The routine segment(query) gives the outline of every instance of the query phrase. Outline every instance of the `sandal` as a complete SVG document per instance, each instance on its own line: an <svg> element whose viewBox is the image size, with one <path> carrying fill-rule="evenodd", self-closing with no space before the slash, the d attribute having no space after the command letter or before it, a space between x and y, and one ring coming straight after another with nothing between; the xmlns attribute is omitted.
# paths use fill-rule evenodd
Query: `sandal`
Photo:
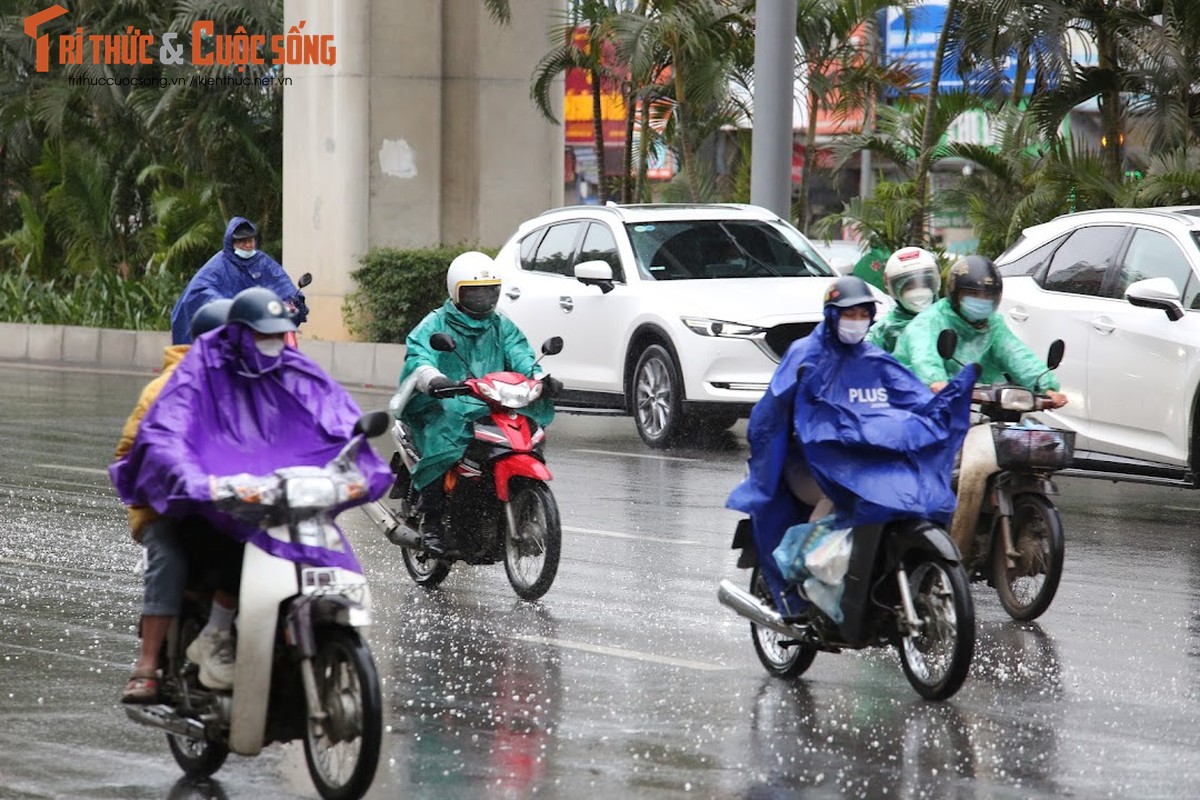
<svg viewBox="0 0 1200 800"><path fill-rule="evenodd" d="M157 671L141 672L135 670L130 677L120 699L121 703L142 705L154 703L158 697L158 684Z"/></svg>

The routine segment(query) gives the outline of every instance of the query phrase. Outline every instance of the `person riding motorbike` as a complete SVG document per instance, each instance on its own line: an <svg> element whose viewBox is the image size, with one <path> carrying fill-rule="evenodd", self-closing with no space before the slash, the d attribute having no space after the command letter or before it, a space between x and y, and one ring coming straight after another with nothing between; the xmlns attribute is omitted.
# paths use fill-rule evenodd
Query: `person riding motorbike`
<svg viewBox="0 0 1200 800"><path fill-rule="evenodd" d="M866 340L890 353L894 352L898 340L903 331L916 315L933 304L937 298L940 285L940 273L936 257L930 251L917 247L905 247L894 252L887 261L884 270L884 281L887 292L895 299L896 304L885 316L874 323Z"/></svg>
<svg viewBox="0 0 1200 800"><path fill-rule="evenodd" d="M980 366L979 382L987 384L1009 380L1035 392L1045 393L1054 409L1065 405L1069 399L1060 390L1059 382L1044 361L1011 332L997 308L1002 292L1002 277L992 260L980 255L969 255L953 264L947 276L947 295L911 321L900 338L894 354L934 391L940 391L964 364L973 362ZM958 507L952 523L951 535L964 558L968 558L975 525L982 503L987 476L995 470L995 452L991 431L985 426L975 426L968 434L963 448L958 487ZM937 350L938 337L945 328L957 334L957 346L952 360L942 359Z"/></svg>
<svg viewBox="0 0 1200 800"><path fill-rule="evenodd" d="M158 694L159 653L171 622L179 614L188 568L189 552L200 548L184 546L195 542L193 520L164 517L145 504L127 505L132 539L144 547L145 565L140 651L121 699L122 703L153 703ZM134 408L124 426L113 458L121 459L132 447L143 417L190 348L188 344L166 346L161 373L144 387ZM226 323L232 300L218 299L201 306L191 320L189 331L193 339ZM216 658L222 651L213 650L198 662L205 677L217 676L217 684L231 679L226 665ZM209 617L215 628L225 617L218 613ZM227 598L222 598L224 607L232 606ZM218 554L217 563L229 563Z"/></svg>
<svg viewBox="0 0 1200 800"><path fill-rule="evenodd" d="M555 416L551 400L561 392L561 382L548 375L542 376L535 365L536 357L526 338L513 322L495 312L502 284L492 259L482 252L468 251L457 256L448 267L446 279L448 301L425 317L406 338L406 360L398 381L402 383L415 372L418 390L423 394L412 397L400 417L411 428L415 445L421 456L412 476L413 485L420 493L418 508L423 513L421 531L426 549L434 554L445 553L445 473L461 458L471 437L471 422L489 412L483 403L465 396L435 399L433 391L461 382L470 375L479 376L494 371L513 371L543 379L543 396L522 411L544 428ZM457 346L453 352L438 352L430 346L430 336L441 331L453 337Z"/></svg>
<svg viewBox="0 0 1200 800"><path fill-rule="evenodd" d="M832 507L854 524L882 522L909 514L945 521L955 507L949 481L954 455L967 427L970 384L964 378L941 395L935 395L891 355L864 340L876 310L876 298L864 280L848 275L833 281L824 298L824 320L807 336L793 343L777 368L764 395L753 407L746 432L751 451L747 476L728 497L727 507L749 514L759 568L782 615L795 618L807 613L808 604L785 579L771 556L789 526L824 515Z"/></svg>
<svg viewBox="0 0 1200 800"><path fill-rule="evenodd" d="M214 299L231 298L247 288L258 286L271 290L282 300L298 325L307 319L308 310L303 293L299 291L278 262L257 248L259 232L255 225L244 217L236 216L231 218L225 231L222 250L213 255L191 279L171 313L172 343L182 345L191 341L188 331L188 323L199 307Z"/></svg>
<svg viewBox="0 0 1200 800"><path fill-rule="evenodd" d="M259 286L238 292L230 304L226 324L196 339L145 413L129 451L110 467L110 478L125 505L144 505L168 519L200 515L214 528L238 542L252 541L269 554L316 566L338 566L361 573L361 567L347 548L300 545L273 539L267 533L213 506L215 479L235 473L262 475L284 467L325 465L344 445L362 414L349 393L299 350L284 347L283 335L296 326L277 294ZM366 480L371 500L380 498L392 481L391 470L369 446L359 449L357 465ZM189 660L206 659L203 650L221 650L213 657L217 662L233 664L232 642L210 632L188 647Z"/></svg>

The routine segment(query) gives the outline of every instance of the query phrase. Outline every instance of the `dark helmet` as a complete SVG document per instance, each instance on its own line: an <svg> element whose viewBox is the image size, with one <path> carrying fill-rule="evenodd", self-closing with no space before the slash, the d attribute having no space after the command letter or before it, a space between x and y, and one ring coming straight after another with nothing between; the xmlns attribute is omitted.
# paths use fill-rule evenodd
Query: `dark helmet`
<svg viewBox="0 0 1200 800"><path fill-rule="evenodd" d="M225 324L228 317L228 313L233 301L229 299L223 298L208 302L199 308L192 317L189 328L190 335L193 340L201 335Z"/></svg>
<svg viewBox="0 0 1200 800"><path fill-rule="evenodd" d="M946 293L954 310L961 315L961 295L964 290L972 290L984 293L992 301L998 303L1002 293L1002 278L997 268L991 259L980 255L971 255L960 259L952 265L948 273L946 284Z"/></svg>
<svg viewBox="0 0 1200 800"><path fill-rule="evenodd" d="M873 315L876 299L868 284L860 278L853 276L844 276L835 280L828 288L824 297L824 304L825 308L833 307L841 309L870 303Z"/></svg>
<svg viewBox="0 0 1200 800"><path fill-rule="evenodd" d="M234 241L247 238L256 238L258 233L256 226L248 220L244 220L237 225L232 233L231 237Z"/></svg>
<svg viewBox="0 0 1200 800"><path fill-rule="evenodd" d="M235 296L228 311L227 323L241 323L260 333L267 334L279 334L297 330L296 326L280 298L271 290L261 287L252 287L242 291Z"/></svg>

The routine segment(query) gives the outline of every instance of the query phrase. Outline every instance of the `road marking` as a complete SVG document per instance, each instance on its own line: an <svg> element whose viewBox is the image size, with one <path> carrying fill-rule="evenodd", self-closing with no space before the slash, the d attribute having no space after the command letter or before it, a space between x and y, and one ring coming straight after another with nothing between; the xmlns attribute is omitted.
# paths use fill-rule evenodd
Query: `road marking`
<svg viewBox="0 0 1200 800"><path fill-rule="evenodd" d="M1195 512L1200 512L1200 507L1190 507L1169 505L1165 505L1161 507L1168 510L1188 512L1197 513Z"/></svg>
<svg viewBox="0 0 1200 800"><path fill-rule="evenodd" d="M666 456L638 453L630 453L615 451L611 451L592 449L572 448L573 452L585 453L646 459L667 461L690 462L701 462L702 459L687 457L678 457Z"/></svg>
<svg viewBox="0 0 1200 800"><path fill-rule="evenodd" d="M0 644L0 648L13 649L57 657L66 658L110 667L123 668L128 664L121 664L95 658L80 655L4 642Z"/></svg>
<svg viewBox="0 0 1200 800"><path fill-rule="evenodd" d="M726 671L734 668L722 665L665 656L620 648L569 641L538 636L518 635L513 634L507 638L538 644L542 644L597 654L642 661L702 671Z"/></svg>
<svg viewBox="0 0 1200 800"><path fill-rule="evenodd" d="M646 535L568 526L563 525L562 530L567 532L580 533L613 538L646 541L671 544L679 544L697 546L702 546L706 543L693 540L673 539L662 537Z"/></svg>
<svg viewBox="0 0 1200 800"><path fill-rule="evenodd" d="M59 471L70 471L109 476L109 472L107 468L95 468L53 464L33 464L35 468L49 469Z"/></svg>

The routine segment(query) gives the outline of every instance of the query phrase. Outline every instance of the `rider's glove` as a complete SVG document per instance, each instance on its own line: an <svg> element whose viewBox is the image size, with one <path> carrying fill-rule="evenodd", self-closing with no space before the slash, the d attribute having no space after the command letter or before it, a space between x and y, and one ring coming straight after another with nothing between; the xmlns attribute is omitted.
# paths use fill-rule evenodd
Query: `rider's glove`
<svg viewBox="0 0 1200 800"><path fill-rule="evenodd" d="M435 391L439 389L443 389L454 385L453 381L443 375L436 375L429 380L426 389L426 393L430 396L435 396Z"/></svg>
<svg viewBox="0 0 1200 800"><path fill-rule="evenodd" d="M561 395L563 388L563 382L549 375L545 375L541 377L542 388L542 396L548 399L553 399Z"/></svg>

